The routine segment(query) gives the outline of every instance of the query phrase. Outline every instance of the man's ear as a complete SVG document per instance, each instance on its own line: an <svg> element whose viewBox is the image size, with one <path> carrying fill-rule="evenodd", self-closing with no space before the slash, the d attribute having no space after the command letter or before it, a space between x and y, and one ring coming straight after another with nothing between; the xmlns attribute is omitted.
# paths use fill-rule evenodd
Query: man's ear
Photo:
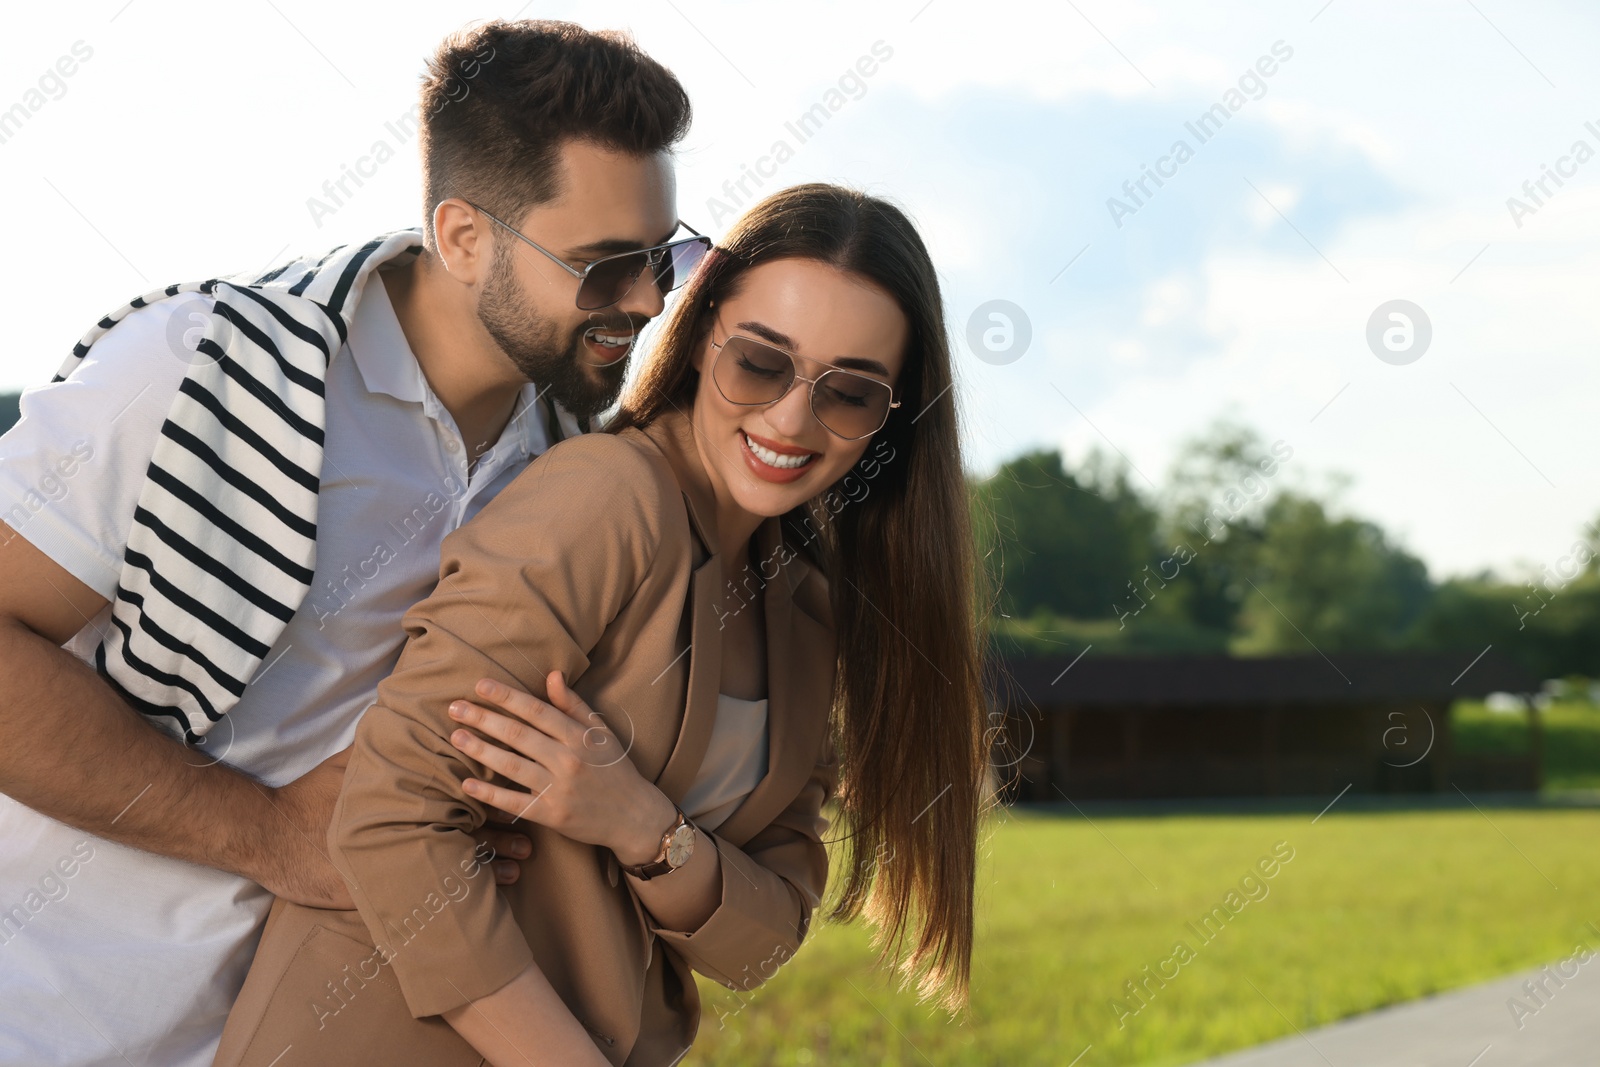
<svg viewBox="0 0 1600 1067"><path fill-rule="evenodd" d="M485 232L476 214L464 200L452 198L440 202L435 208L433 219L435 241L440 259L449 275L463 284L472 285L485 275L489 264L493 237Z"/></svg>

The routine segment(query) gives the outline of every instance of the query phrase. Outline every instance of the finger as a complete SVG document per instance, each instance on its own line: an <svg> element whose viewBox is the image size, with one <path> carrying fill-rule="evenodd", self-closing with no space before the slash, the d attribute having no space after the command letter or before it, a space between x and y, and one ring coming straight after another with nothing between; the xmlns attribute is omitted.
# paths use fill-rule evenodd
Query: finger
<svg viewBox="0 0 1600 1067"><path fill-rule="evenodd" d="M473 777L463 781L463 789L469 796L501 811L515 819L525 818L542 824L541 814L538 803L539 792L527 793L484 782Z"/></svg>
<svg viewBox="0 0 1600 1067"><path fill-rule="evenodd" d="M513 688L491 678L481 678L475 687L477 694L523 722L551 737L572 744L575 738L567 715L547 702L525 691Z"/></svg>
<svg viewBox="0 0 1600 1067"><path fill-rule="evenodd" d="M588 707L581 697L566 684L564 672L557 670L549 672L546 681L551 704L570 717L582 721L589 713Z"/></svg>
<svg viewBox="0 0 1600 1067"><path fill-rule="evenodd" d="M530 857L532 853L532 842L526 835L501 825L490 823L480 828L473 836L479 844L488 846L491 865L497 885L513 885L520 879L521 865L517 861Z"/></svg>
<svg viewBox="0 0 1600 1067"><path fill-rule="evenodd" d="M540 729L467 701L458 700L449 707L449 715L456 721L472 727L480 734L493 739L512 751L532 759L549 761L559 741Z"/></svg>
<svg viewBox="0 0 1600 1067"><path fill-rule="evenodd" d="M491 678L481 678L474 688L478 696L493 703L524 722L548 731L551 725L559 723L561 718L550 704L531 694L519 689L515 689Z"/></svg>
<svg viewBox="0 0 1600 1067"><path fill-rule="evenodd" d="M532 841L526 834L515 830L486 825L474 836L476 840L486 843L493 849L496 856L514 860L528 859L532 854Z"/></svg>
<svg viewBox="0 0 1600 1067"><path fill-rule="evenodd" d="M489 742L466 729L457 729L449 736L452 745L482 766L531 790L543 789L552 780L549 771L538 762ZM555 743L545 739L547 744Z"/></svg>
<svg viewBox="0 0 1600 1067"><path fill-rule="evenodd" d="M520 818L518 812L526 807L526 800L529 794L512 791L512 797L520 799L516 810L507 811L497 808L492 809L508 823L516 823Z"/></svg>
<svg viewBox="0 0 1600 1067"><path fill-rule="evenodd" d="M582 729L581 742L587 748L600 748L607 744L612 732L602 716L590 708L580 696L566 685L564 673L558 670L547 675L547 689L556 707L563 712Z"/></svg>

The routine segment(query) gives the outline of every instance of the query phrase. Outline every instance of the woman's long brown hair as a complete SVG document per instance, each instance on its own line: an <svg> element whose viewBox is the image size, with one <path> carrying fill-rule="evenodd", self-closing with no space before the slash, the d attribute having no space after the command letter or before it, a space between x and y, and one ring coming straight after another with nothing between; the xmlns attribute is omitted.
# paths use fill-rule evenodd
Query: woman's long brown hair
<svg viewBox="0 0 1600 1067"><path fill-rule="evenodd" d="M824 492L783 518L786 541L811 555L828 577L839 646L833 727L840 759L839 812L849 827L849 874L827 919L845 922L864 912L875 927L880 966L893 954L903 987L915 980L920 1000L934 997L951 1012L966 1006L970 974L978 829L992 798L979 635L981 593L960 444L950 351L938 279L924 244L903 211L883 200L831 184L805 184L776 193L749 209L685 287L663 322L655 349L607 430L646 424L670 406L688 410L699 382L691 356L706 341L712 304L734 294L744 273L762 263L789 258L819 261L875 283L896 300L910 325L907 353L896 389L900 401L852 474L864 490L851 490L848 502ZM901 955L905 935L920 922L909 958Z"/></svg>

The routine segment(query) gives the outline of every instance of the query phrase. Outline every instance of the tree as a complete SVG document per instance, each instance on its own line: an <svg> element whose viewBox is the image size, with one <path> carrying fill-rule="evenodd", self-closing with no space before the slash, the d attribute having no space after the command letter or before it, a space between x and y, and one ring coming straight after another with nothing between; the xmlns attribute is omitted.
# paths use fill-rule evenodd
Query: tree
<svg viewBox="0 0 1600 1067"><path fill-rule="evenodd" d="M1197 628L1229 635L1237 628L1243 604L1251 591L1246 578L1254 572L1263 537L1262 507L1276 493L1275 482L1282 463L1293 454L1281 441L1269 446L1256 432L1240 424L1221 419L1204 432L1184 443L1170 474L1163 525L1164 543L1186 547L1194 557L1182 570L1176 582L1186 616Z"/></svg>
<svg viewBox="0 0 1600 1067"><path fill-rule="evenodd" d="M1410 637L1415 647L1472 651L1489 645L1543 679L1578 673L1590 677L1600 675L1600 554L1600 528L1592 522L1587 529L1590 540L1576 540L1567 553L1522 583L1500 579L1489 573L1442 582Z"/></svg>
<svg viewBox="0 0 1600 1067"><path fill-rule="evenodd" d="M979 522L980 541L1000 581L1000 611L1009 616L1030 615L1043 609L1085 619L1102 619L1115 615L1113 605L1135 573L1154 558L1157 514L1129 483L1124 470L1093 454L1080 472L1069 472L1059 451L1033 451L1012 459L974 488L980 514L992 515L992 523Z"/></svg>
<svg viewBox="0 0 1600 1067"><path fill-rule="evenodd" d="M1353 517L1333 518L1321 502L1294 492L1283 492L1265 510L1260 546L1254 561L1251 596L1245 598L1235 650L1242 653L1305 651L1309 644L1325 652L1349 649L1394 648L1406 637L1428 605L1432 590L1424 563L1390 542L1379 526Z"/></svg>

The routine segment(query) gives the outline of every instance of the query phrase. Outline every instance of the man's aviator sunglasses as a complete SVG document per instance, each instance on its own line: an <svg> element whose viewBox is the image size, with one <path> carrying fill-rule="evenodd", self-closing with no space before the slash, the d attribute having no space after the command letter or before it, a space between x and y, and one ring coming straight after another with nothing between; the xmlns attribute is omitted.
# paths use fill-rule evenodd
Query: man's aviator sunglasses
<svg viewBox="0 0 1600 1067"><path fill-rule="evenodd" d="M471 206L544 255L580 282L576 297L577 307L582 310L596 310L612 306L626 297L640 276L648 269L663 295L681 286L712 247L711 239L698 233L680 220L677 225L692 232L692 237L648 248L616 254L593 261L580 271L481 207L468 201Z"/></svg>

